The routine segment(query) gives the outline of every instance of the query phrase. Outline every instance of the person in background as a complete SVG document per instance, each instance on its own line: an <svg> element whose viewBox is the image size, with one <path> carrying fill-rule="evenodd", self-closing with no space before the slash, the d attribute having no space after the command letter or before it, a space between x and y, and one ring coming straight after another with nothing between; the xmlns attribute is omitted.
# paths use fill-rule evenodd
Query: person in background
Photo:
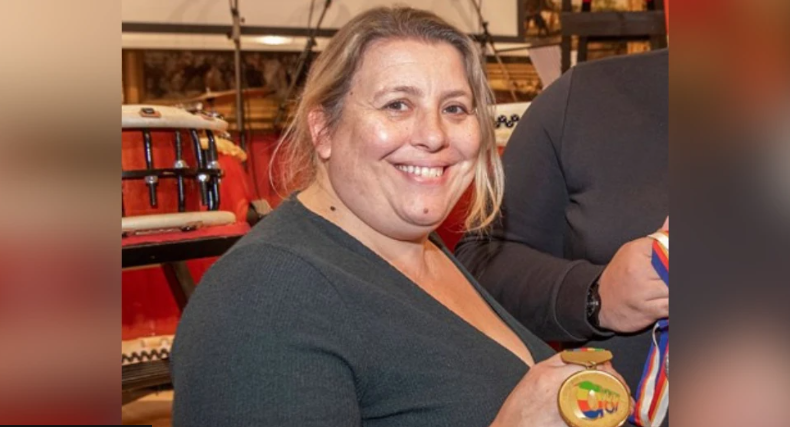
<svg viewBox="0 0 790 427"><path fill-rule="evenodd" d="M299 190L264 219L208 271L187 307L175 339L172 367L175 392L173 415L174 426L525 426L564 427L557 409L557 392L564 379L584 368L565 364L553 351L495 302L432 235L471 183L474 195L466 225L481 233L495 216L501 200L502 176L489 109L493 100L473 41L432 13L408 8L375 8L356 17L339 30L311 68L292 126L285 137L289 180ZM599 368L616 374L608 363Z"/></svg>
<svg viewBox="0 0 790 427"><path fill-rule="evenodd" d="M669 315L669 290L651 265L652 240L646 237L660 228L668 228L669 202L668 185L668 50L660 50L643 54L612 58L581 64L570 70L535 99L514 131L502 156L507 184L500 217L489 234L469 233L456 246L456 256L478 280L514 317L544 340L573 346L588 345L610 348L615 356L613 363L633 391L637 390L651 346L653 324Z"/></svg>

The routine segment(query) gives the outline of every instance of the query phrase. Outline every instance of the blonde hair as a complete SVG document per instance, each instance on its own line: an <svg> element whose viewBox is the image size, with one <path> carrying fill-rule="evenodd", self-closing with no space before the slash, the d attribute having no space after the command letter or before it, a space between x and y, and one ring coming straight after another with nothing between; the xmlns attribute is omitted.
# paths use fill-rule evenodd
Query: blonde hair
<svg viewBox="0 0 790 427"><path fill-rule="evenodd" d="M461 53L465 66L468 82L473 94L474 112L479 122L481 144L474 177L472 198L469 205L465 221L465 229L482 231L494 220L501 204L504 184L503 172L496 145L492 115L494 96L488 85L477 48L470 38L431 12L405 7L380 7L369 10L355 17L339 30L313 64L308 75L303 93L295 112L294 118L282 137L275 152L275 157L282 148L284 156L281 185L286 192L305 188L315 180L318 161L308 123L308 114L316 108L322 108L326 118L326 129L330 132L335 129L341 118L346 94L367 47L374 41L388 39L415 39L428 42L444 42L453 46Z"/></svg>

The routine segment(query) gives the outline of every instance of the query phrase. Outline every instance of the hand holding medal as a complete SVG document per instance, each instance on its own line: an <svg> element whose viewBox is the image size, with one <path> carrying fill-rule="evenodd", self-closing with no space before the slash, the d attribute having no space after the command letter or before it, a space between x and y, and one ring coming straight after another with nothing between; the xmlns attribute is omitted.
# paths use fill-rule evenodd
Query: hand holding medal
<svg viewBox="0 0 790 427"><path fill-rule="evenodd" d="M516 386L506 400L491 427L531 427L535 426L548 427L617 427L624 423L632 408L630 393L621 376L614 370L609 362L613 355L607 350L584 349L563 352L534 365Z"/></svg>
<svg viewBox="0 0 790 427"><path fill-rule="evenodd" d="M606 350L587 348L573 350L567 350L561 353L561 358L565 363L580 365L588 368L572 375L564 381L558 392L558 402L560 414L569 427L618 427L623 425L630 414L632 407L629 389L621 377L614 372L596 368L606 366L611 369L609 363L613 357L612 353Z"/></svg>

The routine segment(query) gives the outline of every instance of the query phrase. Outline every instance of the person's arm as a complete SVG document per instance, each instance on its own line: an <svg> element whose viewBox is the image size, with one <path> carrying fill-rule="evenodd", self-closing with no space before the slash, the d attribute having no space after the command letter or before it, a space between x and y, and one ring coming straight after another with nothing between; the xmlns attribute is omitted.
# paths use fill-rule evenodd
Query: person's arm
<svg viewBox="0 0 790 427"><path fill-rule="evenodd" d="M587 292L605 268L583 260L570 261L563 258L563 239L566 226L565 211L569 198L561 162L562 136L566 118L565 113L573 77L571 70L542 93L532 104L511 136L503 156L505 175L505 194L501 219L497 221L489 235L467 234L456 247L456 255L487 290L520 321L545 341L583 341L606 333L590 324L586 315Z"/></svg>
<svg viewBox="0 0 790 427"><path fill-rule="evenodd" d="M177 334L173 362L175 396L173 414L173 426L295 426L354 426L362 423L351 366L354 359L351 342L357 338L346 311L331 284L308 264L291 254L272 248L261 250L237 250L224 258L208 272L188 306Z"/></svg>

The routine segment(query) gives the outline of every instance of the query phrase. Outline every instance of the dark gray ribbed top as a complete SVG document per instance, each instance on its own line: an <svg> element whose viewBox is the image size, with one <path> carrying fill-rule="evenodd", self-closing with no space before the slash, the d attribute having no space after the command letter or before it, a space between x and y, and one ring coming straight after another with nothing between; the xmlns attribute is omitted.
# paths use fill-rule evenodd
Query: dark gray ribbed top
<svg viewBox="0 0 790 427"><path fill-rule="evenodd" d="M349 234L309 210L292 197L261 222L207 272L186 309L177 333L172 363L175 391L173 422L175 426L431 426L486 426L493 420L504 400L528 369L520 359L461 319ZM527 345L537 362L552 356L553 351L512 318L467 274L468 278L483 297Z"/></svg>

